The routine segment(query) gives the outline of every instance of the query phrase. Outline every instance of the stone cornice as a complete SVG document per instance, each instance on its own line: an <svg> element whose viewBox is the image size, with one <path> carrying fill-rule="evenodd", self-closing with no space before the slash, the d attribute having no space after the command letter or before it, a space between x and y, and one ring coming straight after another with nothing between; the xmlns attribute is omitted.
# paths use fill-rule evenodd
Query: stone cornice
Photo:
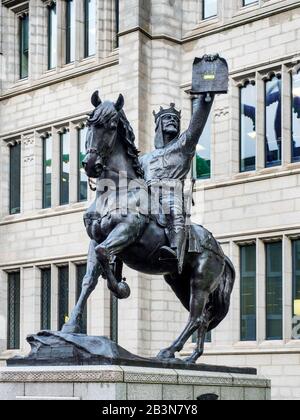
<svg viewBox="0 0 300 420"><path fill-rule="evenodd" d="M256 21L264 19L292 10L300 8L299 2L295 3L276 6L274 4L265 11L266 7L259 10L255 10L254 14L247 13L233 17L230 22L225 24L221 21L217 22L209 28L200 24L194 30L189 32L189 34L184 36L180 39L167 34L160 33L160 34L151 33L143 28L139 26L134 27L119 33L119 37L125 36L134 32L139 32L143 34L151 40L164 40L181 45L207 37L219 33L225 32L234 28L255 22Z"/></svg>
<svg viewBox="0 0 300 420"><path fill-rule="evenodd" d="M10 9L14 12L18 14L29 10L29 4L30 0L2 0L2 5Z"/></svg>
<svg viewBox="0 0 300 420"><path fill-rule="evenodd" d="M61 72L52 76L46 77L37 81L30 85L29 84L23 85L19 87L15 87L10 91L7 92L0 96L0 101L6 100L19 95L31 92L46 87L69 80L91 73L110 67L114 66L119 64L119 57L114 56L104 60L101 64L86 67L80 66L69 72L65 74L66 73Z"/></svg>

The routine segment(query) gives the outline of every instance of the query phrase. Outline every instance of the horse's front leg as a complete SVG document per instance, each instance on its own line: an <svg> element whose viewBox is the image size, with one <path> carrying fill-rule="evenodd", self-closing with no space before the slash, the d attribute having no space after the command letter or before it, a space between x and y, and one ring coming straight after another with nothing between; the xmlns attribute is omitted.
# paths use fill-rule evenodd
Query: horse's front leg
<svg viewBox="0 0 300 420"><path fill-rule="evenodd" d="M81 294L77 303L72 313L69 321L63 326L62 331L64 333L81 333L81 321L83 313L89 297L96 287L98 283L99 278L102 273L102 268L100 263L97 258L95 251L97 244L95 241L91 241L89 249L87 264L87 271L83 281Z"/></svg>
<svg viewBox="0 0 300 420"><path fill-rule="evenodd" d="M114 228L105 241L96 247L96 253L99 261L104 268L106 277L108 282L108 287L118 299L127 299L130 295L130 288L121 277L117 278L111 267L111 258L116 256L137 240L141 231L141 224L140 215L131 215L124 218L124 222L119 224Z"/></svg>

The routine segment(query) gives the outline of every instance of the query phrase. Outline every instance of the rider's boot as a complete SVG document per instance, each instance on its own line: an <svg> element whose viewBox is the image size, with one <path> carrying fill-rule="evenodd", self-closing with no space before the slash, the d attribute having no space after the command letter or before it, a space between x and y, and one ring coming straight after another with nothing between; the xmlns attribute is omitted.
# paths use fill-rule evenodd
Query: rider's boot
<svg viewBox="0 0 300 420"><path fill-rule="evenodd" d="M182 273L183 265L182 257L183 249L185 241L185 230L181 228L178 232L174 232L171 247L165 246L160 249L160 260L163 261L177 261L179 274L181 274Z"/></svg>

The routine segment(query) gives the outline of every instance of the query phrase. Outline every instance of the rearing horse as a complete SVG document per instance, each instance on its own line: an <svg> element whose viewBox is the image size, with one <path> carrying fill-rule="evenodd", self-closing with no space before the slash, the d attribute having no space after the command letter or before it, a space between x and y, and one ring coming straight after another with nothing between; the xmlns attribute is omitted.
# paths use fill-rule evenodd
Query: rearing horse
<svg viewBox="0 0 300 420"><path fill-rule="evenodd" d="M97 92L91 97L95 110L89 117L86 144L87 152L83 165L88 177L97 179L97 188L96 199L84 216L86 229L91 240L87 265L87 272L83 282L82 291L79 299L68 323L64 325L63 332L79 333L82 315L88 298L95 288L101 275L106 279L110 290L120 299L127 298L130 294L129 286L122 277L122 262L132 269L149 275L163 275L168 284L190 314L186 327L172 345L159 353L158 358L165 360L175 359L175 353L181 351L191 335L198 331L198 342L195 351L186 361L194 364L203 353L206 333L217 327L228 313L231 295L235 279L235 271L231 262L224 254L219 244L209 232L201 226L195 225L191 226L184 262L183 271L179 276L177 266L174 262L160 259L160 248L169 245L165 230L154 217L146 215L137 208L137 185L143 185L143 171L138 158L139 153L136 148L134 133L123 111L124 99L121 94L116 103L107 101L102 103ZM127 212L123 213L117 203L121 194L126 194ZM133 186L124 191L121 174L129 181L135 181ZM199 245L196 251L190 247L191 240ZM105 189L99 188L103 180L109 180ZM148 200L148 191L144 191Z"/></svg>

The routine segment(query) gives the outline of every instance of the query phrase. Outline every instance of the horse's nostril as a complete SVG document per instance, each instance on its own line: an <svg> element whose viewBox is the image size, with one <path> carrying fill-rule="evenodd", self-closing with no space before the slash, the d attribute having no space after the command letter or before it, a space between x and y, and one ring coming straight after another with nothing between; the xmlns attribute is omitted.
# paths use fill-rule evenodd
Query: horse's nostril
<svg viewBox="0 0 300 420"><path fill-rule="evenodd" d="M85 169L87 166L87 164L84 160L82 163L82 167Z"/></svg>

